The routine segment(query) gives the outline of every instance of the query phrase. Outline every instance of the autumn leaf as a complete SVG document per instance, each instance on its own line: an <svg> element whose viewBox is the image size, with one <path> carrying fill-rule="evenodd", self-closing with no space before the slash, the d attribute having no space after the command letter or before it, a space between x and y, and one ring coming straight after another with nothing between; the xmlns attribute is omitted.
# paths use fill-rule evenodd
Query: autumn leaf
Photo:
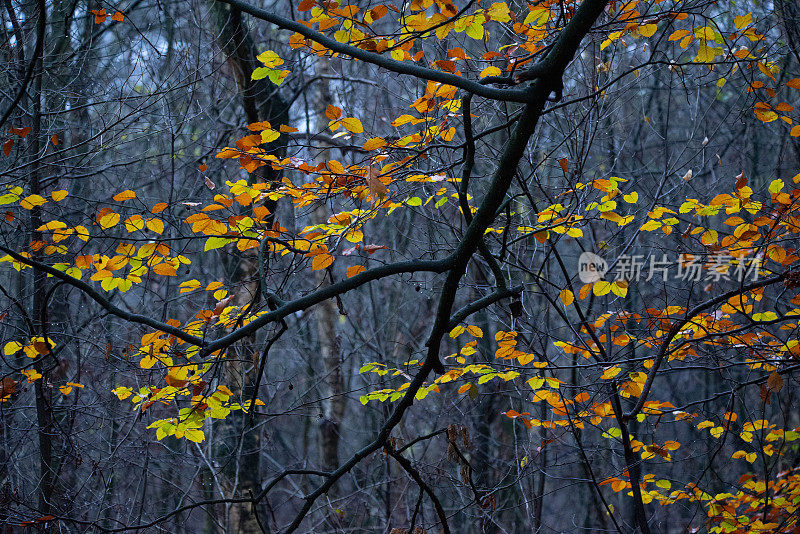
<svg viewBox="0 0 800 534"><path fill-rule="evenodd" d="M120 202L127 200L132 199L136 197L136 193L130 190L126 190L113 196L113 200Z"/></svg>
<svg viewBox="0 0 800 534"><path fill-rule="evenodd" d="M375 167L371 166L367 168L367 177L366 175L367 186L370 190L370 194L380 200L387 196L388 190L379 177L380 171Z"/></svg>

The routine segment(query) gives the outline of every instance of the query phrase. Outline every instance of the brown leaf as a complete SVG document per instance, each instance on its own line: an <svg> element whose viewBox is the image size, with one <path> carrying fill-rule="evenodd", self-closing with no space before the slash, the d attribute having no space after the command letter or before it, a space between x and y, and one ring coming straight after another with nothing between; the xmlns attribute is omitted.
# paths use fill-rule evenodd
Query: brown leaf
<svg viewBox="0 0 800 534"><path fill-rule="evenodd" d="M0 382L0 398L8 397L13 394L16 388L17 382L9 376L3 378Z"/></svg>
<svg viewBox="0 0 800 534"><path fill-rule="evenodd" d="M367 171L366 182L372 196L382 200L387 194L388 190L379 177L380 170L376 167L368 166Z"/></svg>
<svg viewBox="0 0 800 534"><path fill-rule="evenodd" d="M783 385L783 380L781 376L777 372L773 371L770 375L767 380L767 387L770 391L778 393L782 389Z"/></svg>
<svg viewBox="0 0 800 534"><path fill-rule="evenodd" d="M232 296L230 296L226 298L219 301L216 305L214 309L213 314L215 316L219 316L224 310L228 303L232 298Z"/></svg>
<svg viewBox="0 0 800 534"><path fill-rule="evenodd" d="M206 176L205 178L204 176L204 182L207 187L211 190L214 190L216 186L215 185L213 181L211 180Z"/></svg>
<svg viewBox="0 0 800 534"><path fill-rule="evenodd" d="M192 395L196 396L197 395L198 395L203 391L207 384L205 381L201 380L200 381L194 384L192 388Z"/></svg>

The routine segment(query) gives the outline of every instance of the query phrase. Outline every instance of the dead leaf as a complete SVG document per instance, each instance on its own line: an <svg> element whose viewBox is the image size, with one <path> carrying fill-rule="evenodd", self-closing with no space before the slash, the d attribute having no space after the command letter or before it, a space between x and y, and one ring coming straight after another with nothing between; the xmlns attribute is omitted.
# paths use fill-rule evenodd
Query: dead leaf
<svg viewBox="0 0 800 534"><path fill-rule="evenodd" d="M777 372L773 371L770 375L767 380L767 386L770 391L778 393L782 389L783 385L783 380L781 376Z"/></svg>
<svg viewBox="0 0 800 534"><path fill-rule="evenodd" d="M388 191L386 187L380 179L379 177L380 171L376 167L368 166L367 171L366 182L372 196L382 200L387 195Z"/></svg>

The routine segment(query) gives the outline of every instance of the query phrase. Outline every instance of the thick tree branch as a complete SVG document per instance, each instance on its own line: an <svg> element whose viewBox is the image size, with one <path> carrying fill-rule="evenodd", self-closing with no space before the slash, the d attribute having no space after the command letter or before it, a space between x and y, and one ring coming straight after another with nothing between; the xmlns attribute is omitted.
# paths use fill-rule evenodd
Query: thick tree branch
<svg viewBox="0 0 800 534"><path fill-rule="evenodd" d="M484 86L477 82L456 75L419 66L409 62L401 62L376 53L370 52L351 45L340 43L334 39L311 29L300 23L272 12L251 5L240 0L217 0L235 7L261 20L272 23L280 28L298 33L311 40L335 52L376 65L389 71L454 86L483 97L496 100L525 103L531 101L531 95L527 89L497 89Z"/></svg>

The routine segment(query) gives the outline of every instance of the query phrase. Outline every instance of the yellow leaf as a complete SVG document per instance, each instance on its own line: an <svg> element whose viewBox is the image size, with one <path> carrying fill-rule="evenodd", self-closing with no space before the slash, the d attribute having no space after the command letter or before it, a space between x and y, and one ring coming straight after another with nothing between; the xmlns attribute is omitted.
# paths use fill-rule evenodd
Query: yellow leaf
<svg viewBox="0 0 800 534"><path fill-rule="evenodd" d="M734 24L737 29L741 29L746 26L752 25L752 13L747 13L746 15L734 16Z"/></svg>
<svg viewBox="0 0 800 534"><path fill-rule="evenodd" d="M51 192L51 197L53 201L60 201L67 197L68 195L68 191L64 190L59 190Z"/></svg>
<svg viewBox="0 0 800 534"><path fill-rule="evenodd" d="M22 344L16 341L12 341L5 344L4 353L6 355L10 355L14 354L20 350L24 346Z"/></svg>
<svg viewBox="0 0 800 534"><path fill-rule="evenodd" d="M604 370L603 374L601 375L601 379L607 380L616 377L621 371L621 367L614 366Z"/></svg>
<svg viewBox="0 0 800 534"><path fill-rule="evenodd" d="M450 331L449 335L451 338L455 338L462 334L467 329L463 326L459 325L454 328Z"/></svg>
<svg viewBox="0 0 800 534"><path fill-rule="evenodd" d="M705 245L711 245L717 243L718 239L718 235L717 231L713 230L706 230L701 237L701 242Z"/></svg>
<svg viewBox="0 0 800 534"><path fill-rule="evenodd" d="M633 204L637 203L638 199L638 192L634 191L630 193L623 196L624 200L628 203Z"/></svg>
<svg viewBox="0 0 800 534"><path fill-rule="evenodd" d="M179 284L180 293L190 292L200 287L200 282L194 278L193 280L186 281Z"/></svg>
<svg viewBox="0 0 800 534"><path fill-rule="evenodd" d="M147 227L152 231L159 234L162 234L164 229L164 224L162 220L155 218L151 218L146 221Z"/></svg>
<svg viewBox="0 0 800 534"><path fill-rule="evenodd" d="M30 210L47 202L45 198L37 194L33 194L28 196L20 201L20 207Z"/></svg>
<svg viewBox="0 0 800 534"><path fill-rule="evenodd" d="M691 33L689 30L682 29L684 30L677 30L670 34L669 38L668 36L668 41L677 41L682 39Z"/></svg>
<svg viewBox="0 0 800 534"><path fill-rule="evenodd" d="M467 325L466 327L466 331L474 337L477 338L481 338L483 337L483 333L482 329L476 326L472 325Z"/></svg>
<svg viewBox="0 0 800 534"><path fill-rule="evenodd" d="M54 231L52 230L62 229L67 227L66 223L60 221L54 220L44 224L35 229L38 231Z"/></svg>
<svg viewBox="0 0 800 534"><path fill-rule="evenodd" d="M134 215L125 220L125 225L128 232L131 233L140 230L144 227L144 222L143 218L139 215Z"/></svg>
<svg viewBox="0 0 800 534"><path fill-rule="evenodd" d="M32 383L43 376L39 372L34 369L24 369L20 372L27 377L28 383Z"/></svg>
<svg viewBox="0 0 800 534"><path fill-rule="evenodd" d="M269 143L274 141L280 137L280 132L272 129L268 129L261 132L261 139L262 143Z"/></svg>
<svg viewBox="0 0 800 534"><path fill-rule="evenodd" d="M565 306L571 305L574 301L574 296L572 292L568 289L563 289L560 293L560 299Z"/></svg>
<svg viewBox="0 0 800 534"><path fill-rule="evenodd" d="M356 118L346 117L341 120L341 124L349 131L355 133L363 133L363 126L360 120Z"/></svg>
<svg viewBox="0 0 800 534"><path fill-rule="evenodd" d="M651 37L656 32L657 28L657 24L644 24L646 25L639 26L638 30L641 35L645 37Z"/></svg>
<svg viewBox="0 0 800 534"><path fill-rule="evenodd" d="M113 212L104 215L98 219L99 226L104 229L110 228L116 225L120 220L120 214Z"/></svg>
<svg viewBox="0 0 800 534"><path fill-rule="evenodd" d="M601 280L594 283L592 290L595 296L603 296L607 294L611 291L611 283L605 280Z"/></svg>
<svg viewBox="0 0 800 534"><path fill-rule="evenodd" d="M113 196L112 199L119 202L135 198L136 196L135 192L130 190L126 190Z"/></svg>
<svg viewBox="0 0 800 534"><path fill-rule="evenodd" d="M494 66L487 66L480 74L481 78L492 76L499 76L503 73L498 67Z"/></svg>
<svg viewBox="0 0 800 534"><path fill-rule="evenodd" d="M611 291L616 295L623 298L627 295L628 289L628 282L623 280L612 282L611 287Z"/></svg>

